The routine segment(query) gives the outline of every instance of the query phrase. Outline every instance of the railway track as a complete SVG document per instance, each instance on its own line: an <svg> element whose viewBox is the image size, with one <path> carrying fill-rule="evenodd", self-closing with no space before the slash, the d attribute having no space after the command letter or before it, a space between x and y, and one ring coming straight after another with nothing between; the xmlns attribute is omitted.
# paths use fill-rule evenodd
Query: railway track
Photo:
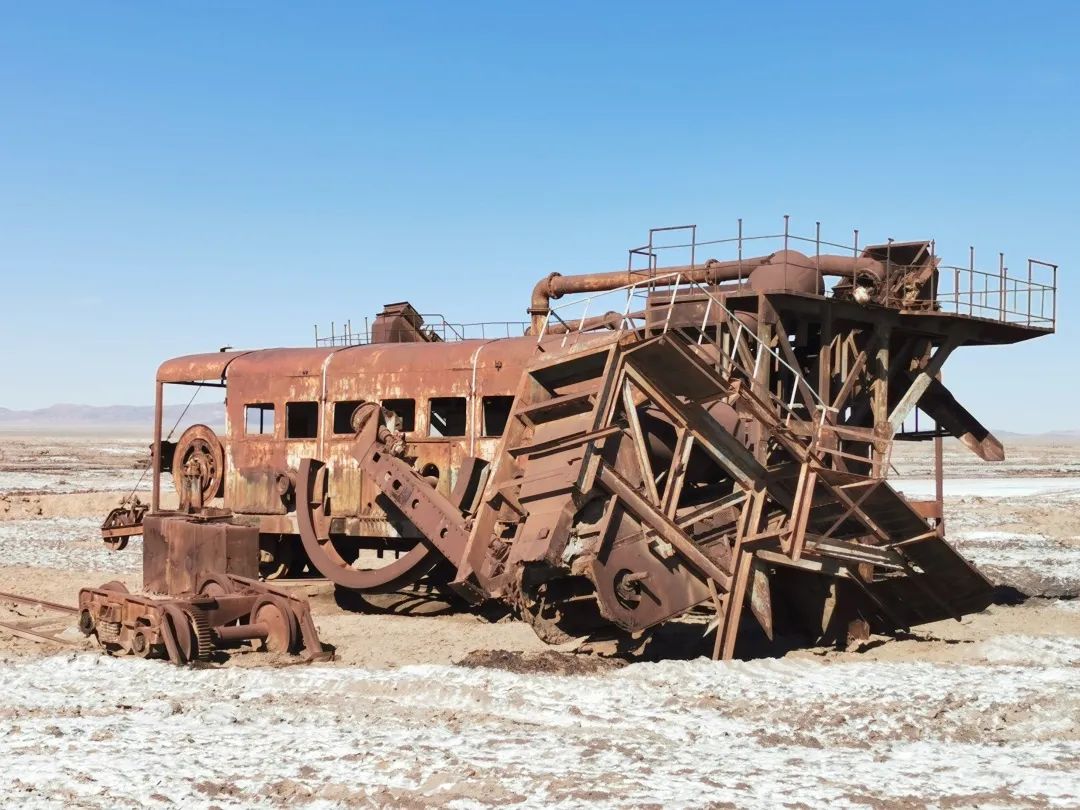
<svg viewBox="0 0 1080 810"><path fill-rule="evenodd" d="M71 625L67 617L77 615L79 611L77 607L7 592L0 592L0 602L4 602L37 607L61 615L53 617L46 617L18 622L0 622L0 630L16 637L40 643L52 643L67 646L74 646L76 642L59 635ZM64 626L49 632L43 631L42 628L63 623Z"/></svg>

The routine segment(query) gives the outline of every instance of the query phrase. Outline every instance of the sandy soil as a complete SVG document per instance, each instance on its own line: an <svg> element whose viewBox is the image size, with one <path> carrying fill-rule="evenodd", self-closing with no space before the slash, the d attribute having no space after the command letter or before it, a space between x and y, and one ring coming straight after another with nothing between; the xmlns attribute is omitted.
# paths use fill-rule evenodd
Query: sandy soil
<svg viewBox="0 0 1080 810"><path fill-rule="evenodd" d="M550 650L522 623L489 621L470 614L397 616L345 612L325 582L297 586L310 599L321 637L338 652L333 664L291 667L255 654L234 656L224 668L178 669L161 662L105 658L92 649L52 647L0 635L0 762L0 791L27 807L256 806L639 806L1072 807L1080 804L1080 549L1080 446L1027 442L1012 445L1009 462L989 468L955 445L946 448L958 472L946 488L948 534L992 579L1032 597L1016 605L997 605L980 614L917 628L908 638L873 638L856 650L801 649L776 658L722 664L700 660L629 664ZM100 518L140 476L146 441L89 436L37 437L0 435L0 590L71 603L79 587L117 578L139 585L139 546L113 554L95 536ZM926 484L929 456L905 449L893 460L913 491ZM46 618L42 610L0 603L0 621Z"/></svg>

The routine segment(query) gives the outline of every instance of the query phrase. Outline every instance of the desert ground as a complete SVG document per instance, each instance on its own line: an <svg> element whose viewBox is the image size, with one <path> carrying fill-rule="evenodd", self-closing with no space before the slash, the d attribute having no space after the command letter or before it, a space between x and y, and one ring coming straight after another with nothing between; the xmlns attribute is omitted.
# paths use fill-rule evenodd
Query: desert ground
<svg viewBox="0 0 1080 810"><path fill-rule="evenodd" d="M1006 462L987 466L958 444L947 445L946 517L948 537L1002 589L1000 603L977 615L917 628L903 638L874 637L854 650L804 649L773 657L718 663L701 658L631 663L549 649L523 624L461 613L404 616L344 611L322 582L299 587L310 600L322 640L337 649L331 663L295 666L254 654L233 656L226 664L199 669L103 655L84 642L66 648L0 635L0 789L4 805L34 807L510 807L1075 807L1080 802L1080 442L1014 438ZM79 587L119 578L138 588L141 562L138 540L121 553L105 550L96 531L105 512L138 483L148 453L144 436L0 434L0 589L73 604ZM929 445L900 448L894 456L896 486L914 496L931 491ZM36 608L0 602L0 621L26 621L46 616Z"/></svg>

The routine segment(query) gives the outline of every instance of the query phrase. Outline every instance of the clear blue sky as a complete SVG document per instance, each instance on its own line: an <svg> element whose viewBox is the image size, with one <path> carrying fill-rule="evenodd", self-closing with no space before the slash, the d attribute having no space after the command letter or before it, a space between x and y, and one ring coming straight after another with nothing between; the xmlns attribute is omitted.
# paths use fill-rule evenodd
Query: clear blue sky
<svg viewBox="0 0 1080 810"><path fill-rule="evenodd" d="M1030 255L1061 262L1060 334L1019 348L963 350L946 365L946 381L987 425L1008 429L1080 428L1076 205L1080 177L1080 14L1076 3L487 3L7 3L0 24L0 255L3 363L0 406L29 408L70 401L100 404L151 402L153 370L166 357L220 346L308 345L314 323L362 318L401 298L464 320L522 317L533 281L544 273L616 269L649 226L697 222L706 233L729 232L740 215L750 230L774 230L785 212L804 233L819 219L834 236L859 226L865 240L936 238L947 260L963 263L968 243L990 258L1003 249L1013 267ZM1047 392L1029 402L1017 388L1043 377Z"/></svg>

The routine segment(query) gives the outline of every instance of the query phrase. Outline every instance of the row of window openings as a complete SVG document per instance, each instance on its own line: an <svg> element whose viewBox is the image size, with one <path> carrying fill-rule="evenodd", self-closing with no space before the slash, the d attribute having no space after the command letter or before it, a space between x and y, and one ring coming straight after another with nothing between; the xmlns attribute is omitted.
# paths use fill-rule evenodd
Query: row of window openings
<svg viewBox="0 0 1080 810"><path fill-rule="evenodd" d="M457 437L467 435L467 400L463 397L438 397L429 400L428 436L433 437ZM285 404L285 438L296 439L312 439L318 436L319 402L294 402ZM490 396L482 398L482 436L500 437L504 431L513 400L513 396ZM245 405L245 434L250 435L273 435L275 431L275 406L268 402ZM415 430L416 401L412 399L392 399L381 402L383 407L395 415L398 430L408 433ZM338 435L353 434L351 419L355 410L363 401L350 401L334 403L333 433Z"/></svg>

